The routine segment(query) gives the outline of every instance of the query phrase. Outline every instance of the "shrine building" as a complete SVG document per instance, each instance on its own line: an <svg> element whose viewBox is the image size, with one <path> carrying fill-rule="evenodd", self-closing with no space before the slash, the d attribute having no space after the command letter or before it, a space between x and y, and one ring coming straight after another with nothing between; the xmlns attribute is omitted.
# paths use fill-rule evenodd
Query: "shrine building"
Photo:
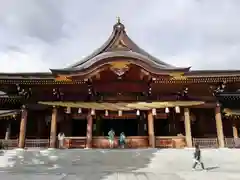
<svg viewBox="0 0 240 180"><path fill-rule="evenodd" d="M109 148L107 135L111 128L115 131L116 137L115 147L118 148L118 138L121 132L124 132L127 138L127 148L145 148L149 147L158 148L176 148L191 147L197 143L202 147L236 147L238 143L239 131L239 105L240 70L191 70L191 67L176 67L153 56L142 49L127 35L124 25L118 20L113 27L112 34L105 43L91 54L78 62L62 69L50 69L50 72L32 73L0 73L0 139L10 147L48 147L55 148L57 144L57 134L62 131L65 135L65 148Z"/></svg>

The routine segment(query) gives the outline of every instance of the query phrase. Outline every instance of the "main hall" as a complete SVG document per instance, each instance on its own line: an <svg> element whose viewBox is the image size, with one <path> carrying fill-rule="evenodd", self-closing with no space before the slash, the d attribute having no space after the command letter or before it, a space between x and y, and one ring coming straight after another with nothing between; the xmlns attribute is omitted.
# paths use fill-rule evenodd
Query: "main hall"
<svg viewBox="0 0 240 180"><path fill-rule="evenodd" d="M127 148L144 148L149 147L156 148L176 148L191 147L197 143L204 147L236 147L239 134L239 98L240 70L191 70L191 67L176 67L153 56L141 48L128 36L124 25L119 18L113 26L112 33L105 43L91 54L78 62L62 69L50 69L52 72L30 73L0 73L0 139L12 147L48 147L55 148L57 144L57 134L62 131L65 135L65 148L108 148L107 134L110 129L114 129L116 136L116 148L119 134L123 131L127 137Z"/></svg>

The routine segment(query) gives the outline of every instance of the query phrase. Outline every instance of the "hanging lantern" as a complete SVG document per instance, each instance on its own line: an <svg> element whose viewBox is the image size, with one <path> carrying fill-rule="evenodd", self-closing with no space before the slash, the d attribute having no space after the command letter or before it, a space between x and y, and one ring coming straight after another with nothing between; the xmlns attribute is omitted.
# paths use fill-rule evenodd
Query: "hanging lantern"
<svg viewBox="0 0 240 180"><path fill-rule="evenodd" d="M178 113L180 113L180 107L178 106L175 107L175 112Z"/></svg>
<svg viewBox="0 0 240 180"><path fill-rule="evenodd" d="M95 110L93 109L91 109L91 115L95 115Z"/></svg>
<svg viewBox="0 0 240 180"><path fill-rule="evenodd" d="M67 107L66 113L69 114L71 113L71 107Z"/></svg>
<svg viewBox="0 0 240 180"><path fill-rule="evenodd" d="M156 116L157 114L155 107L153 110L152 108L152 112L153 116Z"/></svg>
<svg viewBox="0 0 240 180"><path fill-rule="evenodd" d="M82 113L82 109L80 107L78 110L79 115L80 114Z"/></svg>
<svg viewBox="0 0 240 180"><path fill-rule="evenodd" d="M122 116L122 110L119 110L118 112L118 116Z"/></svg>
<svg viewBox="0 0 240 180"><path fill-rule="evenodd" d="M169 108L167 106L165 109L165 113L169 114L167 113L169 113Z"/></svg>
<svg viewBox="0 0 240 180"><path fill-rule="evenodd" d="M136 112L137 117L138 116L140 116L140 111L138 109Z"/></svg>
<svg viewBox="0 0 240 180"><path fill-rule="evenodd" d="M105 116L108 116L109 114L108 110L105 110Z"/></svg>

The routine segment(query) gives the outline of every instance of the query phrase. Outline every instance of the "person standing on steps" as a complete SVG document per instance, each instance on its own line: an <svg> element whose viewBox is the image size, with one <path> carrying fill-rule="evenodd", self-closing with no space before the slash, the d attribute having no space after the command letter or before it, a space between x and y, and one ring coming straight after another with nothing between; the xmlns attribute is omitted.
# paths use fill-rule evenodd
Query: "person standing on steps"
<svg viewBox="0 0 240 180"><path fill-rule="evenodd" d="M109 145L111 149L114 147L114 141L115 133L113 129L111 127L111 129L108 133L108 135Z"/></svg>
<svg viewBox="0 0 240 180"><path fill-rule="evenodd" d="M194 159L194 163L192 169L195 170L197 165L201 165L202 170L205 170L203 162L201 160L201 151L198 144L195 145Z"/></svg>

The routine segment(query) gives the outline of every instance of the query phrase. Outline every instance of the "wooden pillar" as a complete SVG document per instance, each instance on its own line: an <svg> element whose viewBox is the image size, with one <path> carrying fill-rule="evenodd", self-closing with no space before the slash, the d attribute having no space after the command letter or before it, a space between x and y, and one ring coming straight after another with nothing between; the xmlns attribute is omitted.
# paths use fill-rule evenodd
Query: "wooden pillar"
<svg viewBox="0 0 240 180"><path fill-rule="evenodd" d="M93 119L91 114L91 110L89 110L89 112L87 116L87 126L86 141L86 148L92 148L92 133Z"/></svg>
<svg viewBox="0 0 240 180"><path fill-rule="evenodd" d="M20 148L24 148L25 146L26 129L27 125L27 114L28 116L27 110L25 106L23 106L21 112L21 116L20 129L19 138L19 142L18 147Z"/></svg>
<svg viewBox="0 0 240 180"><path fill-rule="evenodd" d="M149 146L153 148L155 148L155 142L154 127L154 118L152 112L153 111L148 111L148 127L149 141Z"/></svg>
<svg viewBox="0 0 240 180"><path fill-rule="evenodd" d="M187 147L192 147L192 141L191 126L191 122L189 108L184 108L184 119L185 131L185 135Z"/></svg>
<svg viewBox="0 0 240 180"><path fill-rule="evenodd" d="M9 140L11 135L11 122L10 119L7 123L5 136L5 140Z"/></svg>
<svg viewBox="0 0 240 180"><path fill-rule="evenodd" d="M233 134L233 138L238 138L238 129L237 125L236 120L233 120L233 126L232 124Z"/></svg>
<svg viewBox="0 0 240 180"><path fill-rule="evenodd" d="M53 107L52 112L51 126L50 133L50 148L54 148L56 147L57 133L57 108L55 107Z"/></svg>
<svg viewBox="0 0 240 180"><path fill-rule="evenodd" d="M215 109L215 117L216 123L217 135L220 149L221 147L222 149L225 145L224 144L224 138L223 127L221 113L220 105L217 105Z"/></svg>

